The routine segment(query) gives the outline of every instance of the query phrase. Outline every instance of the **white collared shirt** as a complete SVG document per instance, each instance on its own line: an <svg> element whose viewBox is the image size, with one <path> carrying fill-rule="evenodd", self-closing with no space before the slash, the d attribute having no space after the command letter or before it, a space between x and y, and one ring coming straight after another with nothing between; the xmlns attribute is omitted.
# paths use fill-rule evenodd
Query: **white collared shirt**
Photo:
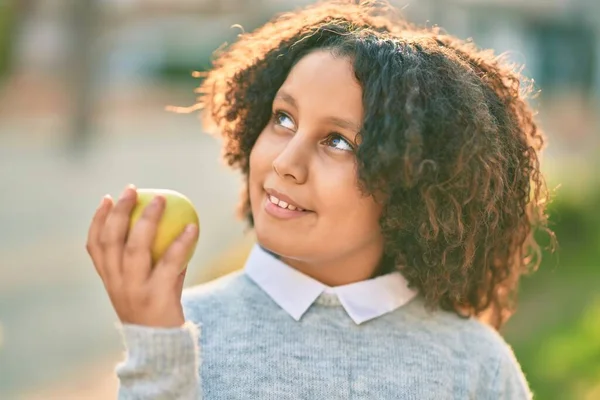
<svg viewBox="0 0 600 400"><path fill-rule="evenodd" d="M322 293L332 293L336 295L347 313L357 325L395 310L408 302L416 295L417 291L408 287L408 282L399 272L395 272L371 279L335 287L330 287L314 279L291 267L275 257L256 244L249 255L244 268L245 273L283 309L298 322L302 316Z"/></svg>

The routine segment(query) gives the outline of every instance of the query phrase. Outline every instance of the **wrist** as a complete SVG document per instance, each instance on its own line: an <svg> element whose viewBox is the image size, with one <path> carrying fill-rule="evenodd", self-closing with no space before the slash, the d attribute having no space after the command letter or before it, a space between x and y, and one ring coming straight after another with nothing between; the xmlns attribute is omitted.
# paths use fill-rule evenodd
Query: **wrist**
<svg viewBox="0 0 600 400"><path fill-rule="evenodd" d="M159 327L145 326L127 323L120 327L124 343L127 349L127 364L131 367L142 366L161 369L166 368L175 369L196 364L199 352L198 347L198 341L200 333L199 327L190 321L185 321L178 326L170 327Z"/></svg>

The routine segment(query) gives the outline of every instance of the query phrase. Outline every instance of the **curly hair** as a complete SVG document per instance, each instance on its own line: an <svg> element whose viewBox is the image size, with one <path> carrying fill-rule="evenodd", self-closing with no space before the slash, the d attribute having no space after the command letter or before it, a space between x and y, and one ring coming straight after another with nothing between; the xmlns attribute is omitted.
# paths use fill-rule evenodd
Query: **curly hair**
<svg viewBox="0 0 600 400"><path fill-rule="evenodd" d="M357 183L363 191L383 202L384 210L380 223L385 242L385 263L378 273L399 269L410 284L421 292L429 309L441 308L464 317L477 316L498 330L514 311L519 278L539 266L541 251L533 235L538 227L553 235L547 227L546 206L548 196L538 157L545 141L525 98L531 91L518 71L491 52L477 49L473 44L442 33L438 29L418 27L405 21L380 2L329 1L320 3L278 16L254 32L241 34L237 42L215 54L213 66L200 85L197 109L201 109L205 127L223 136L225 161L248 178L250 153L259 135L269 120L274 97L293 66L306 54L321 49L346 57L352 62L356 78L363 90L364 118L356 153ZM247 186L242 195L240 213L253 225Z"/></svg>

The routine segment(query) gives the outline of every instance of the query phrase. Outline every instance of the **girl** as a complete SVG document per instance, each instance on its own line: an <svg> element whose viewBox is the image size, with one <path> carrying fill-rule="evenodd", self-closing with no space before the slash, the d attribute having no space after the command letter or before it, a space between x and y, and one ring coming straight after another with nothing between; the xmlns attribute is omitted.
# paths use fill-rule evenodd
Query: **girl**
<svg viewBox="0 0 600 400"><path fill-rule="evenodd" d="M225 139L225 159L244 174L247 184L240 208L259 240L242 271L182 292L185 256L197 236L197 227L191 225L152 269L149 249L165 200L158 196L128 235L129 214L136 201L135 187L127 187L118 201L104 197L89 230L88 250L122 324L128 358L117 367L120 399L527 399L533 396L513 352L497 332L514 309L514 297L520 275L540 262L532 228L545 225L545 189L537 158L544 140L520 91L520 77L492 56L463 41L381 15L380 8L349 4L322 3L275 19L218 55L200 90L199 106Z"/></svg>

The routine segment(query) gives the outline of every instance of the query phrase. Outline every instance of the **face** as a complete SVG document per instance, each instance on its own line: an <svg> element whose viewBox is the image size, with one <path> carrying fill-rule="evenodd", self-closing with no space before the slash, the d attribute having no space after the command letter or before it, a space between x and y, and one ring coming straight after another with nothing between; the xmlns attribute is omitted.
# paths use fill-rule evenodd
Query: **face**
<svg viewBox="0 0 600 400"><path fill-rule="evenodd" d="M325 264L350 259L358 260L381 256L383 241L378 222L383 208L370 197L365 196L358 190L355 156L355 138L360 129L363 117L362 90L354 75L350 60L344 57L335 57L328 51L317 51L306 56L297 63L277 93L272 106L273 116L258 138L250 157L249 192L257 239L262 246L279 255L288 262Z"/></svg>

